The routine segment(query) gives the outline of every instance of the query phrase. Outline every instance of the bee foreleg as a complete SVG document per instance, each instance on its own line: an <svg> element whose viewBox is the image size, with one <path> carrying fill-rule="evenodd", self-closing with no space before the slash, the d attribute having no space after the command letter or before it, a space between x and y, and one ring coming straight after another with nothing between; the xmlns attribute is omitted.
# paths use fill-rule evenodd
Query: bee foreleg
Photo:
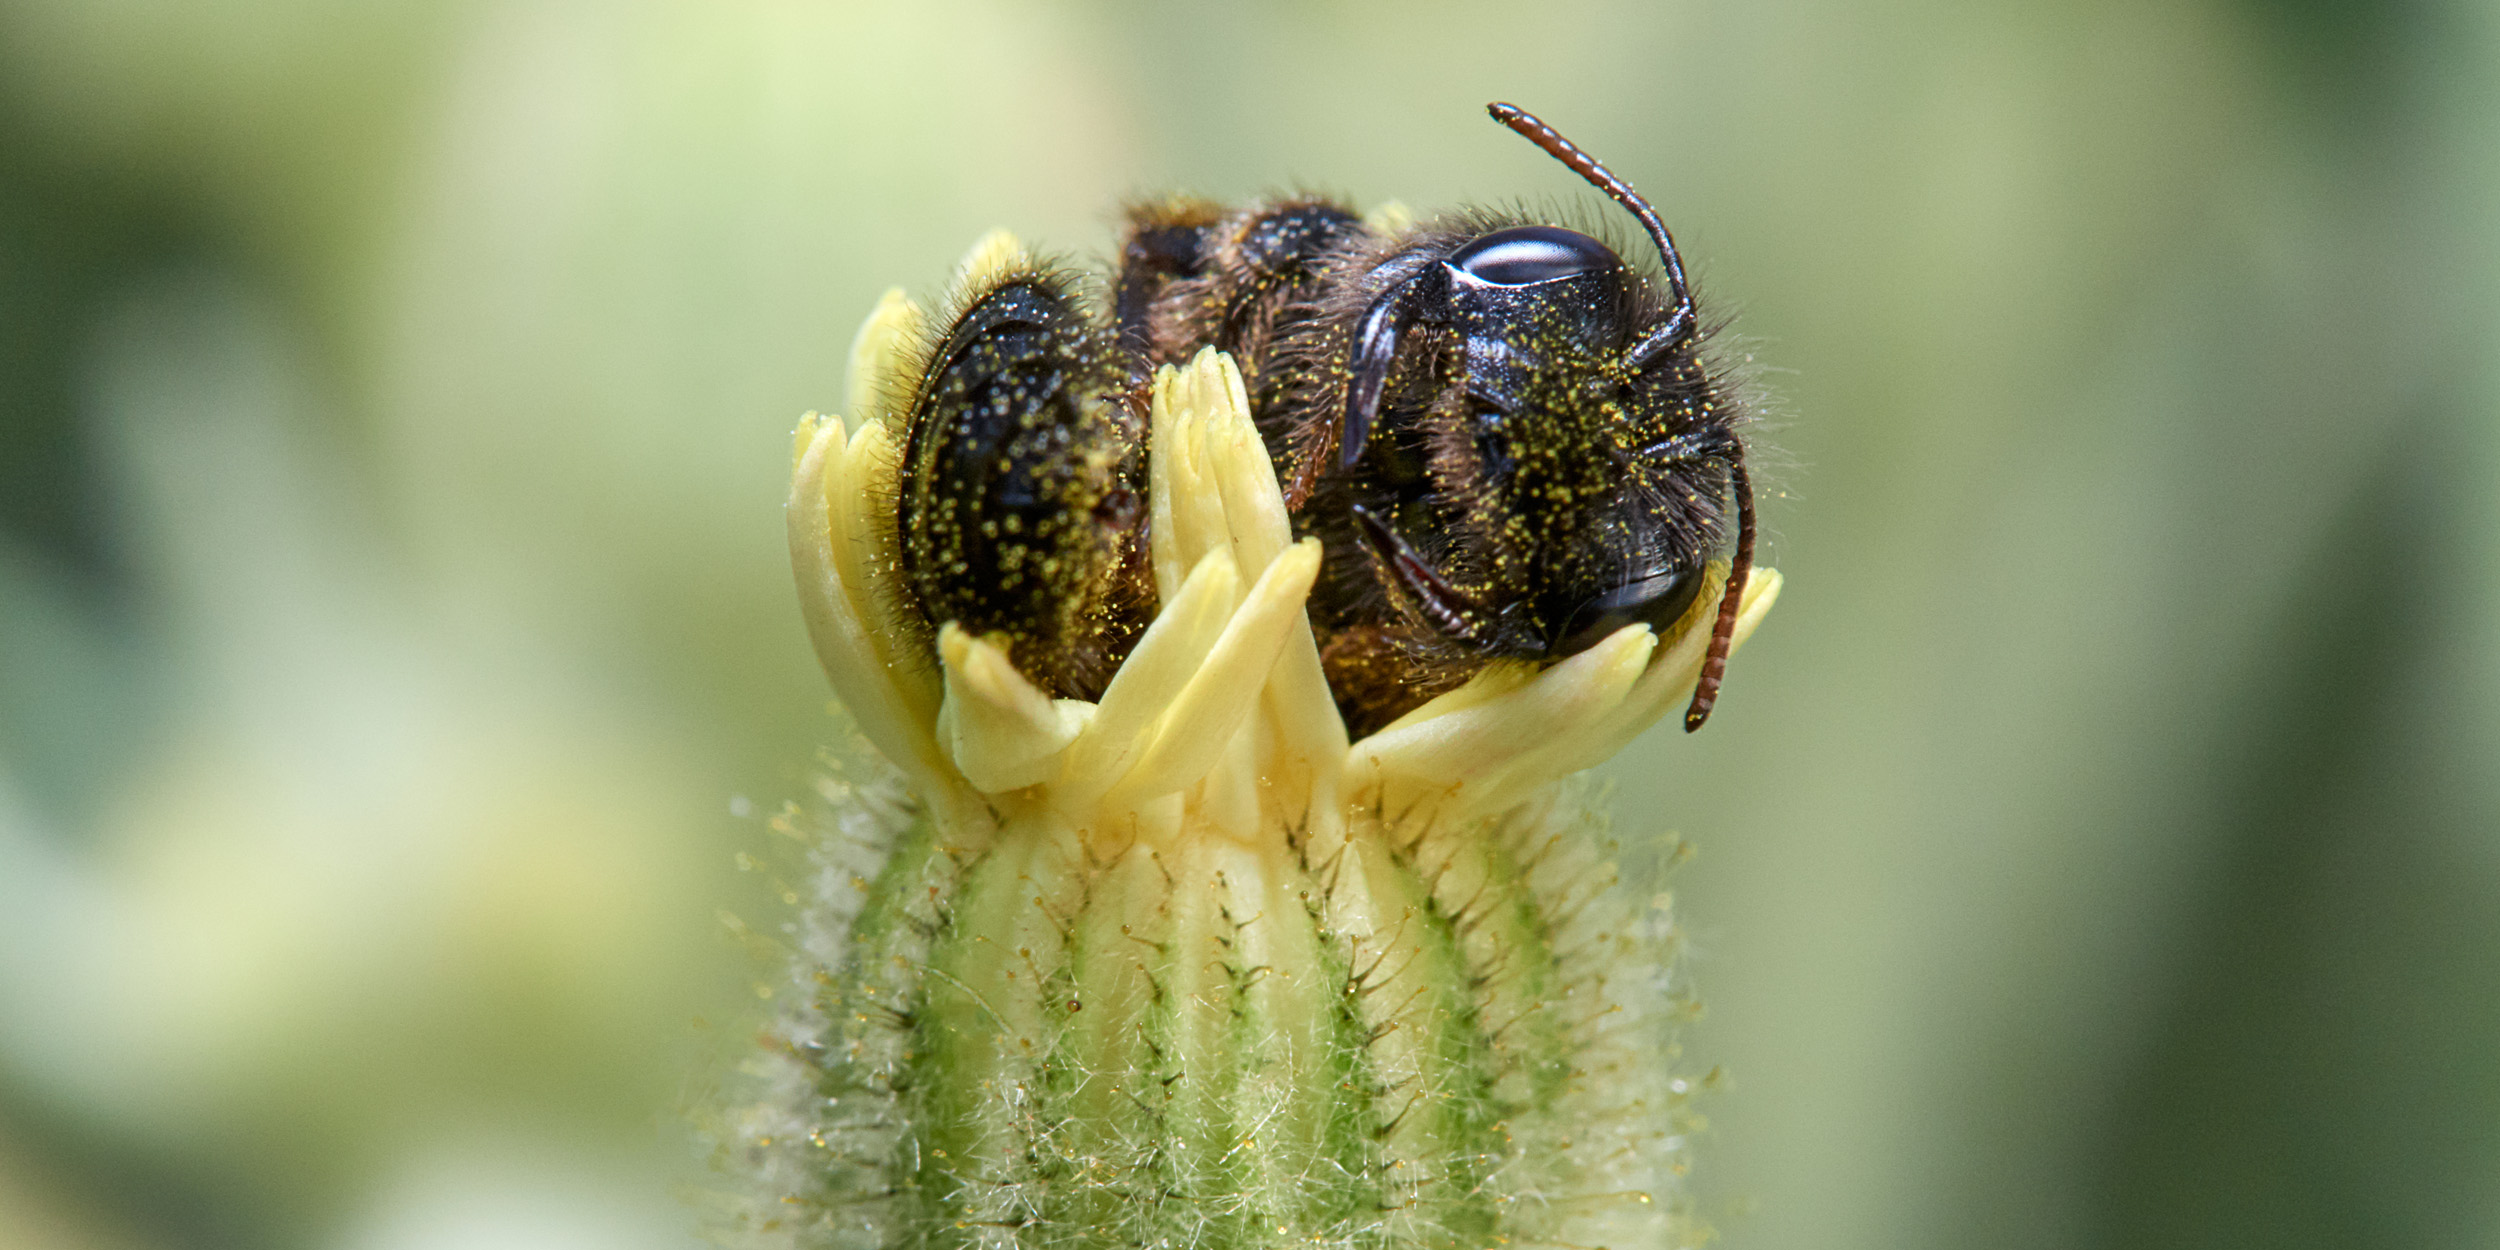
<svg viewBox="0 0 2500 1250"><path fill-rule="evenodd" d="M1349 509L1372 556L1388 573L1392 582L1439 633L1472 645L1493 645L1498 639L1498 627L1481 604L1448 582L1445 576L1367 507L1355 503Z"/></svg>

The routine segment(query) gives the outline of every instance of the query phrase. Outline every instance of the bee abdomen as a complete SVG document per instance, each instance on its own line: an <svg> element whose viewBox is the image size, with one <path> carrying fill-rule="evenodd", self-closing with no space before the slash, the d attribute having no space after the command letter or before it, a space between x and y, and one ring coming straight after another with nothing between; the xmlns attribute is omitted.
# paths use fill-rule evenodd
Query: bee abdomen
<svg viewBox="0 0 2500 1250"><path fill-rule="evenodd" d="M931 628L951 621L976 634L1005 636L1019 669L1057 697L1092 698L1136 638L1151 607L1144 560L1142 426L1109 346L1063 283L1046 273L1009 272L968 302L932 353L911 402L909 435L897 519L904 578Z"/></svg>

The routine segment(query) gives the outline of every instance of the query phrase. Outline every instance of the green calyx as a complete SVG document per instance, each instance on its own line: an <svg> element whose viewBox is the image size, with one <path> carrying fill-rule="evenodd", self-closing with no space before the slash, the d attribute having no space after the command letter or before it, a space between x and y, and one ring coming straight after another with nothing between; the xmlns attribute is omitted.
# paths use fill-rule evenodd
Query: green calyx
<svg viewBox="0 0 2500 1250"><path fill-rule="evenodd" d="M988 846L966 846L923 817L897 820L890 845L844 848L885 859L850 920L816 918L851 937L840 966L803 966L802 998L778 1031L772 1059L777 1096L751 1116L746 1163L782 1188L746 1216L746 1231L786 1245L855 1247L1473 1247L1519 1244L1682 1246L1700 1235L1671 1199L1691 1126L1686 1083L1671 1076L1669 1026L1684 1010L1663 918L1619 899L1594 819L1576 799L1549 799L1449 832L1360 821L1327 847L1287 835L1259 844L1192 836L1104 848L1051 821L1010 822Z"/></svg>

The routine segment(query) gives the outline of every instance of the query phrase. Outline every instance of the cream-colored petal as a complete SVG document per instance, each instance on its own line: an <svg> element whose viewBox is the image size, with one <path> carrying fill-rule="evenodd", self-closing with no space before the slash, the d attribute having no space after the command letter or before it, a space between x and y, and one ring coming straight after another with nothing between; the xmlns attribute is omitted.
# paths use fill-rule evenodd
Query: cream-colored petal
<svg viewBox="0 0 2500 1250"><path fill-rule="evenodd" d="M1159 369L1154 385L1151 413L1154 425L1150 471L1151 513L1154 526L1151 539L1159 590L1168 600L1179 578L1213 550L1231 547L1232 533L1221 488L1211 477L1217 466L1208 463L1203 440L1209 427L1224 421L1231 393L1222 376L1230 361L1213 352L1203 352L1189 367ZM1236 565L1246 577L1257 572L1236 558Z"/></svg>
<svg viewBox="0 0 2500 1250"><path fill-rule="evenodd" d="M1664 718L1680 712L1687 704L1708 647L1710 622L1715 619L1715 593L1703 600L1712 610L1653 660L1635 688L1612 709L1592 719L1578 731L1521 754L1484 780L1472 800L1478 811L1496 811L1523 800L1543 786L1608 760ZM1732 640L1731 655L1748 638L1776 599L1782 580L1775 569L1757 568L1746 586Z"/></svg>
<svg viewBox="0 0 2500 1250"><path fill-rule="evenodd" d="M1374 735L1398 731L1423 721L1473 708L1517 690L1535 680L1540 671L1533 663L1522 661L1495 661L1480 670L1465 683L1430 700L1393 721Z"/></svg>
<svg viewBox="0 0 2500 1250"><path fill-rule="evenodd" d="M1263 832L1281 833L1281 829L1262 830L1260 795L1262 783L1250 734L1236 732L1223 749L1223 759L1206 770L1203 778L1187 797L1186 807L1204 826L1237 842L1264 842Z"/></svg>
<svg viewBox="0 0 2500 1250"><path fill-rule="evenodd" d="M1074 700L1053 700L1017 671L1004 648L950 623L938 634L945 693L936 726L938 739L966 779L978 790L993 794L1046 782L1058 774L1059 755L1093 717L1095 705Z"/></svg>
<svg viewBox="0 0 2500 1250"><path fill-rule="evenodd" d="M838 420L817 412L811 411L803 414L794 431L792 451L792 471L795 478L809 449L815 442L820 431L828 420Z"/></svg>
<svg viewBox="0 0 2500 1250"><path fill-rule="evenodd" d="M1187 567L1194 567L1196 561L1219 549L1231 553L1231 536L1220 490L1211 478L1200 440L1206 423L1195 418L1186 423L1167 478L1174 498L1171 511L1175 526L1175 549Z"/></svg>
<svg viewBox="0 0 2500 1250"><path fill-rule="evenodd" d="M845 386L847 411L853 421L882 419L887 400L907 393L911 386L901 373L922 331L926 316L899 286L886 291L853 340L849 355Z"/></svg>
<svg viewBox="0 0 2500 1250"><path fill-rule="evenodd" d="M838 503L857 493L848 479L849 443L842 420L828 417L819 422L800 459L786 513L792 560L804 619L827 676L861 730L889 758L924 782L945 772L917 708L896 680L878 636L881 626L860 609L857 556L840 531Z"/></svg>
<svg viewBox="0 0 2500 1250"><path fill-rule="evenodd" d="M1305 622L1289 631L1281 653L1269 677L1264 700L1283 753L1300 759L1315 772L1315 781L1333 777L1340 771L1349 746L1349 736L1328 685L1315 640Z"/></svg>
<svg viewBox="0 0 2500 1250"><path fill-rule="evenodd" d="M1194 784L1211 768L1259 702L1259 693L1293 629L1307 630L1302 610L1320 563L1321 549L1317 539L1306 539L1272 562L1248 593L1201 664L1163 714L1135 766L1120 785L1121 792L1146 798Z"/></svg>
<svg viewBox="0 0 2500 1250"><path fill-rule="evenodd" d="M1136 762L1150 734L1174 700L1178 698L1223 635L1239 596L1239 579L1229 552L1217 551L1204 557L1150 626L1109 684L1093 721L1071 746L1060 788L1066 798L1088 802L1116 784Z"/></svg>
<svg viewBox="0 0 2500 1250"><path fill-rule="evenodd" d="M899 563L891 514L882 510L894 497L893 477L898 468L903 434L883 424L862 423L844 448L840 484L828 479L833 554L843 586L849 591L857 617L870 627L868 637L873 659L910 709L915 723L925 734L934 721L939 694L935 668L922 656L908 651L924 634L908 616L892 573Z"/></svg>
<svg viewBox="0 0 2500 1250"><path fill-rule="evenodd" d="M1020 242L1013 233L1003 228L995 228L982 235L957 263L954 280L955 288L960 291L967 291L990 283L1006 271L1024 261L1024 252Z"/></svg>
<svg viewBox="0 0 2500 1250"><path fill-rule="evenodd" d="M1548 668L1526 684L1471 707L1378 733L1355 745L1349 770L1359 785L1377 778L1386 786L1439 788L1456 794L1526 752L1573 736L1620 703L1642 678L1656 640L1645 626L1627 626L1587 650Z"/></svg>
<svg viewBox="0 0 2500 1250"><path fill-rule="evenodd" d="M1208 407L1198 426L1199 453L1208 477L1217 490L1236 561L1247 576L1263 569L1292 543L1292 531L1272 460L1251 416L1245 384L1231 357L1205 348L1191 364L1199 379L1199 402Z"/></svg>
<svg viewBox="0 0 2500 1250"><path fill-rule="evenodd" d="M1291 526L1269 454L1250 416L1245 386L1231 357L1207 348L1182 368L1159 371L1155 392L1157 462L1154 476L1158 571L1175 569L1183 548L1204 551L1218 541L1209 531L1218 522L1206 506L1210 494L1220 502L1220 525L1244 576L1256 576L1291 546ZM1279 735L1294 755L1327 775L1336 773L1348 740L1307 625L1289 631L1265 695Z"/></svg>
<svg viewBox="0 0 2500 1250"><path fill-rule="evenodd" d="M1180 544L1181 526L1174 513L1183 494L1174 484L1174 467L1179 463L1194 415L1187 397L1179 392L1179 372L1169 366L1158 369L1152 384L1150 400L1149 521L1149 548L1159 603L1168 605L1176 599L1185 578L1195 567L1195 559L1185 559Z"/></svg>
<svg viewBox="0 0 2500 1250"><path fill-rule="evenodd" d="M1379 203L1363 214L1365 224L1378 233L1395 236L1404 234L1412 230L1415 224L1415 214L1404 202L1393 199Z"/></svg>

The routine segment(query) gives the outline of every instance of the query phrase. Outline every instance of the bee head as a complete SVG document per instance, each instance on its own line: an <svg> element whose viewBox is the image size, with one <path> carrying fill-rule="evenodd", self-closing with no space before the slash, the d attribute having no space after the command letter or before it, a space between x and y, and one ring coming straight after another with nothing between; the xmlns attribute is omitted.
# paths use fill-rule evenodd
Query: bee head
<svg viewBox="0 0 2500 1250"><path fill-rule="evenodd" d="M1729 502L1738 515L1737 548L1687 727L1698 727L1714 700L1752 552L1751 498L1733 413L1698 357L1696 312L1674 242L1652 207L1609 171L1538 119L1507 104L1488 111L1606 193L1641 222L1664 265L1663 301L1609 247L1588 235L1550 225L1508 224L1436 247L1403 251L1371 272L1375 295L1353 326L1337 445L1339 469L1352 472L1364 454L1392 377L1419 341L1439 342L1445 384L1424 420L1438 532L1412 536L1364 506L1353 507L1353 521L1395 598L1446 642L1481 653L1536 658L1572 655L1628 624L1663 629L1686 614L1725 535Z"/></svg>
<svg viewBox="0 0 2500 1250"><path fill-rule="evenodd" d="M1575 654L1626 624L1645 623L1662 630L1684 614L1700 585L1702 566L1723 542L1726 477L1715 462L1733 449L1719 395L1689 342L1638 363L1632 353L1675 314L1600 241L1554 226L1526 225L1491 230L1456 250L1445 263L1452 340L1458 361L1433 429L1432 471L1442 497L1460 506L1450 526L1469 537L1453 555L1483 600L1508 605L1503 651L1551 656Z"/></svg>

